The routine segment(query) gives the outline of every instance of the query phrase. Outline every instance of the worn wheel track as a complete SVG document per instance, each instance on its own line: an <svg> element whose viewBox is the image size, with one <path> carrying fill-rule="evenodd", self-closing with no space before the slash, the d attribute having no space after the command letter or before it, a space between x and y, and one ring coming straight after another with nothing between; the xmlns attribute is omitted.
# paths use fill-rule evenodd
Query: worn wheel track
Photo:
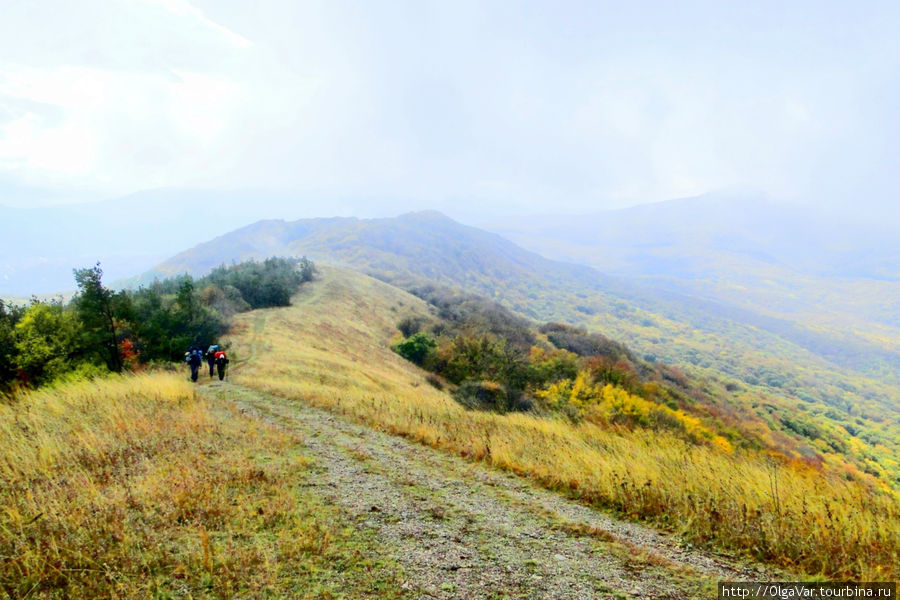
<svg viewBox="0 0 900 600"><path fill-rule="evenodd" d="M316 462L322 496L343 508L361 527L374 528L384 544L384 551L401 563L409 579L404 585L414 596L450 598L591 598L614 597L674 598L711 597L716 579L759 579L771 574L759 569L749 570L736 559L682 547L671 537L636 524L621 522L516 477L348 421L329 412L232 384L215 384L201 388L205 394L235 402L244 409L300 434Z"/></svg>

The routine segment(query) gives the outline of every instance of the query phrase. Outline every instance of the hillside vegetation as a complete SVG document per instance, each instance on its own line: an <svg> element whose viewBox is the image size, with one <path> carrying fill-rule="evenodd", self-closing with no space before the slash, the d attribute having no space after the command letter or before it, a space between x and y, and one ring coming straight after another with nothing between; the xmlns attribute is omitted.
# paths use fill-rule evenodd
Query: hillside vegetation
<svg viewBox="0 0 900 600"><path fill-rule="evenodd" d="M625 346L596 333L557 323L544 324L538 328L494 302L475 296L459 294L447 289L427 287L414 292L437 310L437 319L432 322L413 317L404 318L397 326L405 338L392 347L396 352L420 366L438 374L453 385L453 398L468 408L501 412L530 411L566 416L574 422L586 421L604 426L643 427L673 432L695 443L709 443L730 451L732 443L715 430L720 428L734 443L758 449L762 444L738 422L727 427L719 420L712 428L702 421L707 415L698 409L697 403L709 403L703 391L687 379L681 371L658 362L650 363L637 357ZM429 378L431 385L443 387L440 379Z"/></svg>
<svg viewBox="0 0 900 600"><path fill-rule="evenodd" d="M183 598L284 597L313 598L391 596L397 588L391 566L377 562L373 539L349 528L341 515L303 487L312 472L299 437L247 415L228 402L212 403L195 394L183 376L155 374L139 376L117 376L91 382L73 382L17 395L11 403L0 403L0 536L0 587L8 597L101 598Z"/></svg>
<svg viewBox="0 0 900 600"><path fill-rule="evenodd" d="M250 261L219 267L197 280L187 275L153 283L135 290L114 291L104 285L100 265L74 271L78 292L69 302L33 300L28 307L0 302L0 395L18 387L39 386L64 377L88 377L111 372L142 370L149 362L179 360L190 345L207 346L214 343L227 328L229 318L236 313L262 307L289 305L291 296L302 283L312 278L316 267L306 259L288 259L271 257L261 262Z"/></svg>
<svg viewBox="0 0 900 600"><path fill-rule="evenodd" d="M890 373L878 360L896 361L897 342L900 338L900 234L895 223L884 221L878 224L832 216L804 208L773 204L757 194L711 194L586 215L549 215L512 217L491 224L490 229L544 256L595 267L604 273L635 278L653 287L716 302L751 323L852 368L880 376Z"/></svg>
<svg viewBox="0 0 900 600"><path fill-rule="evenodd" d="M899 339L886 327L880 339L851 335L835 337L833 330L794 323L741 308L667 292L621 279L603 276L591 268L548 260L518 247L499 236L464 226L434 212L409 214L393 219L323 219L292 222L263 221L181 254L159 267L159 272L202 272L224 258L260 257L275 252L346 264L409 290L437 283L488 296L522 316L584 327L626 344L646 362L662 361L679 368L704 391L711 417L743 423L764 445L794 459L821 463L853 480L873 479L883 486L900 487L900 370Z"/></svg>
<svg viewBox="0 0 900 600"><path fill-rule="evenodd" d="M234 382L281 397L322 407L394 433L520 474L594 504L677 531L695 543L716 545L812 574L859 579L897 578L900 561L900 503L893 492L836 476L805 462L786 460L773 453L699 444L664 430L629 428L524 412L501 413L468 410L428 382L427 374L389 349L401 338L396 325L405 319L435 319L436 310L418 298L356 273L328 268L321 279L302 289L292 306L239 315L229 340L246 360L233 371Z"/></svg>

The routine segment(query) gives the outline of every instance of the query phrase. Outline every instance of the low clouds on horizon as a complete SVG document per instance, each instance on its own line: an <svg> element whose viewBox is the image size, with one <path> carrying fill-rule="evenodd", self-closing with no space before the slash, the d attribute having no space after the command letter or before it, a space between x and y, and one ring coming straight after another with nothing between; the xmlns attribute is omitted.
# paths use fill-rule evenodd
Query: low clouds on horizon
<svg viewBox="0 0 900 600"><path fill-rule="evenodd" d="M244 3L203 0L86 1L77 3L12 1L0 23L0 205L5 190L52 189L60 197L107 197L155 187L266 188L348 197L395 198L412 208L462 206L500 212L585 211L741 187L765 190L774 196L881 210L892 208L897 190L899 53L897 4L793 3L280 2Z"/></svg>

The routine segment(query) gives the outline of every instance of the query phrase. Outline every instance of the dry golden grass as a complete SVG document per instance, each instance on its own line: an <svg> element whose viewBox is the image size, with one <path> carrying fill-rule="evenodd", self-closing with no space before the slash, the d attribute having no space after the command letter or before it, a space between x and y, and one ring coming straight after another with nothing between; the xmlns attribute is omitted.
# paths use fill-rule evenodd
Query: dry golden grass
<svg viewBox="0 0 900 600"><path fill-rule="evenodd" d="M341 523L339 515L299 487L310 471L297 438L223 404L213 405L196 396L183 376L156 374L63 385L20 395L12 404L0 404L0 586L10 598L41 597L80 598L366 597L387 591L388 570L371 565L368 543Z"/></svg>
<svg viewBox="0 0 900 600"><path fill-rule="evenodd" d="M235 381L252 388L323 407L379 428L531 477L552 488L564 490L586 501L683 532L688 539L742 552L811 575L877 580L900 578L900 503L895 496L759 454L731 453L720 448L692 445L668 434L611 430L520 414L501 415L464 410L445 394L426 384L425 374L389 350L396 324L403 316L428 313L428 307L418 299L377 281L352 272L325 268L320 280L304 287L292 307L241 315L232 338L235 357L242 359L233 373Z"/></svg>

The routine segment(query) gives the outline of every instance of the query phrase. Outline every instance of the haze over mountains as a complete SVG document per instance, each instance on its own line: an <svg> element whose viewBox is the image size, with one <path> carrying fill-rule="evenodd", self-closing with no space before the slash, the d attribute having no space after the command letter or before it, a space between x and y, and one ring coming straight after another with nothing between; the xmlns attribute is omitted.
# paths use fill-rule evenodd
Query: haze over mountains
<svg viewBox="0 0 900 600"><path fill-rule="evenodd" d="M463 215L462 221L482 226L546 257L591 265L608 274L657 278L673 287L676 281L703 279L712 273L771 276L781 279L795 276L840 277L900 280L900 225L889 218L876 222L768 201L763 194L718 193L583 215L560 214L492 216ZM159 189L101 202L31 208L0 207L0 295L24 295L72 289L71 268L101 261L110 281L132 277L185 249L261 219L295 219L304 216L333 216L343 214L386 216L404 212L403 201L379 199L377 211L366 209L367 201L325 196L317 202L290 193L257 190L221 191L194 189Z"/></svg>
<svg viewBox="0 0 900 600"><path fill-rule="evenodd" d="M710 194L582 215L553 215L515 216L486 222L486 226L512 240L543 254L563 259L589 263L603 271L614 274L684 278L701 278L713 272L740 267L752 269L762 266L804 275L900 280L900 224L890 219L875 223L863 219L817 211L812 207L773 202L760 192Z"/></svg>
<svg viewBox="0 0 900 600"><path fill-rule="evenodd" d="M891 329L895 339L900 321L900 222L890 219L874 224L845 215L841 217L804 207L773 203L760 194L711 194L702 196L586 215L560 217L555 215L513 217L488 224L489 228L544 256L593 266L602 272L640 279L650 286L744 308L784 319L866 333L877 339Z"/></svg>
<svg viewBox="0 0 900 600"><path fill-rule="evenodd" d="M133 277L180 251L262 218L298 218L291 208L292 195L287 193L251 191L225 191L182 189L161 189L141 192L100 202L28 208L16 208L0 205L0 296L53 293L73 289L72 268L89 266L101 260L108 281Z"/></svg>

